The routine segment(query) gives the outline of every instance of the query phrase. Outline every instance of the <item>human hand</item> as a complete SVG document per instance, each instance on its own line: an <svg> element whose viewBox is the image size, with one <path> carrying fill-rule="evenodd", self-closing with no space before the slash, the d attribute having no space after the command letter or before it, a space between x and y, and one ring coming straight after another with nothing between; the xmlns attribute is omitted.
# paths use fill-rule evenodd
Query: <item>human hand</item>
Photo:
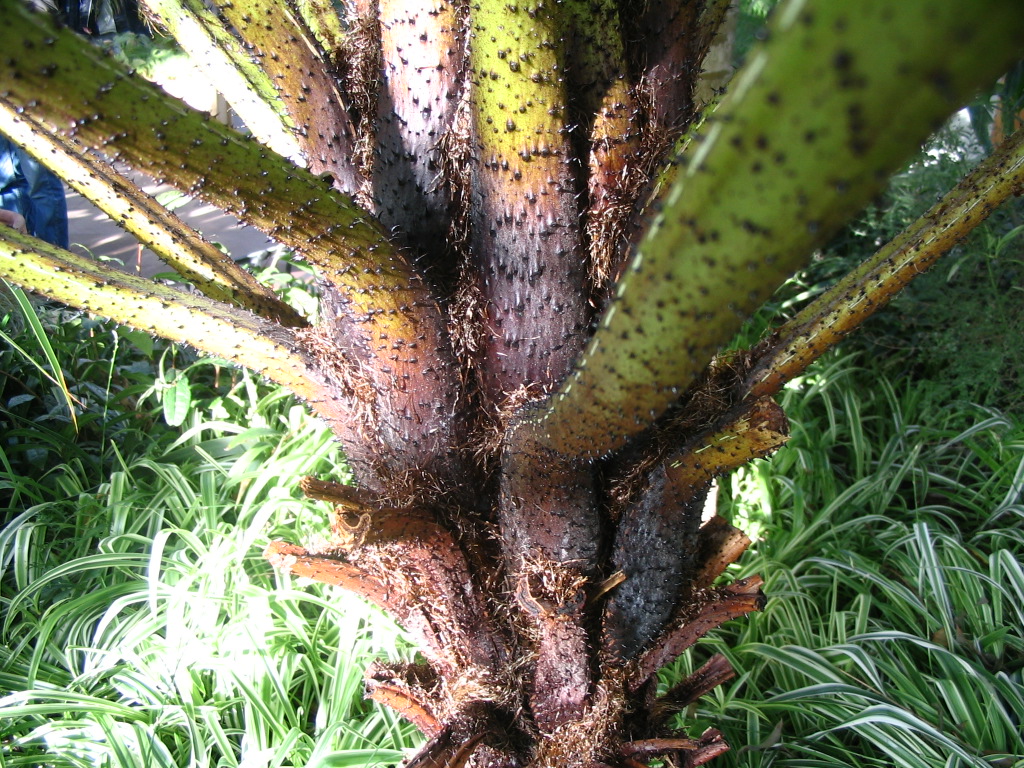
<svg viewBox="0 0 1024 768"><path fill-rule="evenodd" d="M8 226L23 234L27 234L27 227L25 218L17 212L8 210L0 209L0 223Z"/></svg>

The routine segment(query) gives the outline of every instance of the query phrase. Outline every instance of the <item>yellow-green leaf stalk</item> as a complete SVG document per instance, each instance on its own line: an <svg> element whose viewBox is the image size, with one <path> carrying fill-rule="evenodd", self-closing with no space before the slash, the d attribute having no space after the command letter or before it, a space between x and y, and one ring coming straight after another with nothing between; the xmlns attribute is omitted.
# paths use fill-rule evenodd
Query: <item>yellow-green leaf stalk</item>
<svg viewBox="0 0 1024 768"><path fill-rule="evenodd" d="M981 84L993 80L1020 52L1024 18L1016 1L986 0L965 14L956 3L862 1L854 7L829 0L799 0L779 6L766 43L752 52L699 142L692 143L684 161L686 165L634 256L582 357L546 408L526 424L543 441L564 454L598 457L620 446L665 411L755 309L846 220L877 193L886 179L937 125ZM904 31L925 26L929 35L907 35Z"/></svg>
<svg viewBox="0 0 1024 768"><path fill-rule="evenodd" d="M748 377L748 396L755 398L774 394L788 381L802 373L808 365L841 341L869 317L887 304L912 280L926 271L1010 196L1024 194L1024 131L1018 130L934 206L876 253L811 303L793 319L775 331L765 340L763 353Z"/></svg>
<svg viewBox="0 0 1024 768"><path fill-rule="evenodd" d="M257 140L284 156L298 159L301 150L294 134L294 126L266 73L206 5L198 0L143 0L146 11L159 22L193 60L200 63L207 75Z"/></svg>
<svg viewBox="0 0 1024 768"><path fill-rule="evenodd" d="M21 108L31 103L33 114L69 139L102 151L231 213L289 247L315 267L326 285L317 342L325 368L332 368L342 389L358 378L360 390L368 394L361 409L380 438L381 450L400 472L451 464L454 421L451 415L458 390L457 373L440 308L409 262L395 249L376 220L328 182L293 164L270 150L170 98L151 84L131 76L68 30L56 31L43 19L17 6L7 16L4 37L10 53L0 57L0 96ZM59 73L63 87L53 90L49 81Z"/></svg>
<svg viewBox="0 0 1024 768"><path fill-rule="evenodd" d="M276 0L216 0L212 6L240 38L271 82L295 127L295 135L308 167L315 174L329 173L339 188L351 194L357 191L361 182L361 175L354 160L355 132L342 95L325 61L319 57L316 38L299 14L293 12L287 3Z"/></svg>
<svg viewBox="0 0 1024 768"><path fill-rule="evenodd" d="M485 346L481 374L484 391L494 403L521 386L555 384L569 369L585 326L584 297L586 273L579 232L579 212L572 165L572 148L566 130L569 121L565 74L564 11L561 4L542 0L472 0L470 7L470 53L471 103L475 148L472 250L481 264L479 279L484 304Z"/></svg>
<svg viewBox="0 0 1024 768"><path fill-rule="evenodd" d="M311 356L304 352L294 331L240 309L231 307L173 286L164 285L105 266L9 228L0 227L0 276L12 283L43 294L71 306L103 316L132 327L174 341L191 345L230 362L250 369L291 390L304 399L341 434L350 433L354 426L351 411L352 404L330 397L330 389Z"/></svg>
<svg viewBox="0 0 1024 768"><path fill-rule="evenodd" d="M81 195L96 205L208 297L231 303L288 326L300 327L308 324L305 319L223 252L128 179L119 175L107 164L14 109L8 102L0 97L0 132L28 151Z"/></svg>

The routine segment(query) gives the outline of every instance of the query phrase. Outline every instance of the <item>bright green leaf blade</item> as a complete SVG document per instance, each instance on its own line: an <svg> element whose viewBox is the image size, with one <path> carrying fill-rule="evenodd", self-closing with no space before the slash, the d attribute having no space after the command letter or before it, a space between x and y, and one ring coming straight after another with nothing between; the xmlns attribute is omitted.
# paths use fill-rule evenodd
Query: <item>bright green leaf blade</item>
<svg viewBox="0 0 1024 768"><path fill-rule="evenodd" d="M163 392L163 414L168 425L176 427L183 424L188 415L192 400L191 387L187 377L179 374L171 386Z"/></svg>

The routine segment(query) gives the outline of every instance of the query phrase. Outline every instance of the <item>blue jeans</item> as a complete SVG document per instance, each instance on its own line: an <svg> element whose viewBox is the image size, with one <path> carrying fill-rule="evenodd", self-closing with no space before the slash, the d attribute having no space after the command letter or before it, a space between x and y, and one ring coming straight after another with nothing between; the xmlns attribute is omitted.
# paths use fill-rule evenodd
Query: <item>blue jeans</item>
<svg viewBox="0 0 1024 768"><path fill-rule="evenodd" d="M40 164L26 152L5 137L0 136L0 208L18 212L25 218L28 232L34 236L66 249L69 242L67 209L65 191L59 178Z"/></svg>

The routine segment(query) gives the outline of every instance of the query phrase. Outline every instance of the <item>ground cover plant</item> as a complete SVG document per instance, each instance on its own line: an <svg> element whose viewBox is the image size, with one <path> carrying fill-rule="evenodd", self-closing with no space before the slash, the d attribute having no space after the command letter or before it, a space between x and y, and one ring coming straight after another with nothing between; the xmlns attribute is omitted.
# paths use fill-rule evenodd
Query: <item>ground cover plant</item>
<svg viewBox="0 0 1024 768"><path fill-rule="evenodd" d="M0 534L0 621L3 643L0 745L6 765L392 765L422 742L422 736L393 715L362 700L362 672L373 663L412 657L413 649L379 612L334 587L276 577L256 554L274 536L306 538L323 531L321 504L300 497L289 480L293 473L334 472L342 462L328 432L285 393L243 375L203 395L202 369L185 370L197 391L181 427L168 427L155 396L142 402L148 442L121 440L112 465L87 471L81 455L53 461L45 473L2 472L6 524ZM936 382L879 383L878 371L847 355L828 360L783 393L794 437L783 451L732 478L722 490L721 511L756 537L731 577L768 573L766 612L727 625L662 673L663 690L679 683L716 652L726 653L739 672L736 680L681 714L680 726L698 732L712 722L739 748L721 759L729 765L1009 765L1020 761L1024 647L1020 569L1024 427L1018 422L967 404L938 412L923 406ZM159 377L158 363L98 323L84 377L103 386L110 364L149 366L151 382ZM12 464L21 444L66 451L67 436L39 429L5 434L4 467ZM53 351L69 372L82 358L78 340ZM36 401L35 411L70 424L67 414L50 414L56 399ZM32 334L24 327L12 339L31 350ZM4 370L22 374L16 360L7 359Z"/></svg>
<svg viewBox="0 0 1024 768"><path fill-rule="evenodd" d="M719 730L679 734L666 715L732 674L725 655L717 656L666 699L655 696L655 673L714 626L761 607L760 576L710 587L747 544L743 534L719 517L702 526L701 513L711 478L777 448L785 439L785 418L771 397L1020 186L1022 139L1012 137L924 217L755 347L716 357L751 312L873 195L934 126L1019 57L1020 17L1014 3L990 2L967 19L954 4L787 2L726 95L702 112L693 101L698 72L726 3L653 4L644 11L611 3L452 4L418 12L403 4L354 5L344 24L324 4L222 3L216 9L154 1L148 8L188 47L205 49L264 147L186 110L99 57L76 37L12 6L4 36L2 126L145 238L206 296L141 281L5 232L0 271L24 286L251 368L300 395L339 437L358 489L310 475L302 489L335 506L331 539L318 545L271 544L269 557L294 573L341 585L384 606L414 637L424 660L373 667L370 695L401 713L430 738L412 765L631 765L664 758L700 765L727 749ZM114 179L88 149L100 149L237 213L289 246L318 271L321 301L316 318L303 317L171 217ZM175 378L162 394L177 415L182 386ZM302 157L306 171L275 152Z"/></svg>
<svg viewBox="0 0 1024 768"><path fill-rule="evenodd" d="M1022 494L1024 447L1021 420L965 403L939 412L930 406L935 391L951 382L906 379L890 384L874 366L846 356L831 360L782 397L792 418L793 440L770 461L733 476L730 514L764 527L736 576L767 572L766 589L773 597L765 612L721 629L677 675L717 650L728 655L739 672L736 684L703 700L695 720L716 721L731 740L747 747L722 759L730 765L1019 766L1024 758L1024 656Z"/></svg>
<svg viewBox="0 0 1024 768"><path fill-rule="evenodd" d="M5 345L0 488L5 523L0 536L0 751L4 765L96 766L345 765L394 764L412 739L408 723L363 701L362 671L376 660L412 658L394 623L364 602L333 587L305 590L273 574L258 553L273 535L309 536L322 529L323 506L299 495L289 477L313 472L348 480L337 444L291 395L243 373L217 377L213 366L178 350L172 365L171 349L122 334L126 330L51 306L36 310L47 327L72 328L76 334L49 336L52 355L67 372L66 382L78 408L77 430L61 398L46 391L27 401L23 387L35 384L32 364ZM36 338L14 310L0 327L18 348L37 356ZM193 393L183 411L167 407L166 393L184 379ZM125 369L138 376L135 391L117 382ZM102 441L89 436L101 421L107 423ZM90 402L85 396L102 387L110 389ZM131 396L129 417L120 409Z"/></svg>

